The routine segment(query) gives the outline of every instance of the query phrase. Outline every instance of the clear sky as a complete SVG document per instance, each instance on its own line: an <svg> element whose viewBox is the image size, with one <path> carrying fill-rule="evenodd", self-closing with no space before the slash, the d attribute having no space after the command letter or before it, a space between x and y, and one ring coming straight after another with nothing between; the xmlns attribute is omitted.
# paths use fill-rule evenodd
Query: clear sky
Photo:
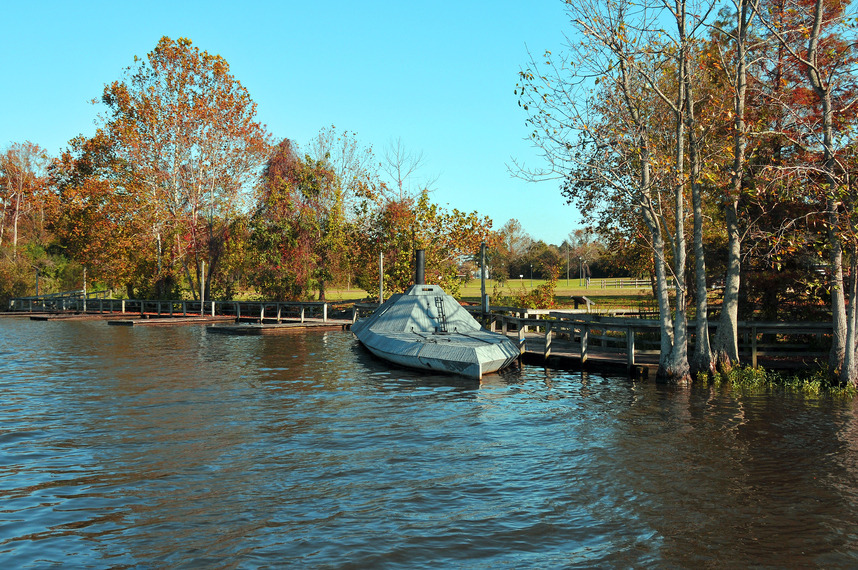
<svg viewBox="0 0 858 570"><path fill-rule="evenodd" d="M52 1L5 3L0 37L0 148L30 139L55 155L77 134L92 135L97 114L104 108L89 102L99 97L105 84L121 78L124 69L151 51L162 36L190 38L198 48L223 56L258 106L259 117L277 139L288 137L304 147L323 126L356 132L358 140L381 155L385 147L398 138L407 150L424 154L423 177L437 178L433 200L441 205L490 216L496 229L514 217L533 238L559 244L581 223L579 213L561 198L558 181L531 183L512 177L507 167L513 157L537 166L539 158L526 140L525 116L514 93L518 72L528 61L528 49L536 55L560 48L567 25L561 0L437 0L433 2L410 2L401 0L228 2L214 1L82 2Z"/></svg>

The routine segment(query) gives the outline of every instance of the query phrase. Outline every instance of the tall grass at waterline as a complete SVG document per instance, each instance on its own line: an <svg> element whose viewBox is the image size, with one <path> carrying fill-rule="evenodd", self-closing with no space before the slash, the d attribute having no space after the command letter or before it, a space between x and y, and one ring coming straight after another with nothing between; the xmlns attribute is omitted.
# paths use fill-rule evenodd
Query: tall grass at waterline
<svg viewBox="0 0 858 570"><path fill-rule="evenodd" d="M858 395L858 391L853 387L848 385L844 386L832 380L828 369L822 366L808 373L788 375L780 372L746 366L734 368L726 373L718 373L712 377L701 373L696 380L695 385L706 387L731 389L750 394L774 392L779 391L800 394L810 397L816 397L827 396L851 399Z"/></svg>

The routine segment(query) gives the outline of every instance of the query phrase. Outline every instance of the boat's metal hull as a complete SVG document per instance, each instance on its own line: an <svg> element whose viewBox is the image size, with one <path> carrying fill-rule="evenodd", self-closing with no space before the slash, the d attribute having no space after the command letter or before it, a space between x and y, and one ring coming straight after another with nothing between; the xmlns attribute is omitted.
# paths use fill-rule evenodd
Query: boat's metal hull
<svg viewBox="0 0 858 570"><path fill-rule="evenodd" d="M412 287L406 294L394 296L367 319L356 322L351 329L355 335L370 352L381 358L405 367L455 374L480 380L483 375L498 371L512 363L519 355L519 351L513 342L503 335L486 330L451 297L438 287L420 285Z"/></svg>
<svg viewBox="0 0 858 570"><path fill-rule="evenodd" d="M500 335L486 331L465 336L454 334L440 338L427 339L425 335L410 333L399 333L395 336L363 335L358 337L366 348L376 356L405 367L459 375L478 380L485 374L493 373L506 367L518 358L519 352L512 343Z"/></svg>

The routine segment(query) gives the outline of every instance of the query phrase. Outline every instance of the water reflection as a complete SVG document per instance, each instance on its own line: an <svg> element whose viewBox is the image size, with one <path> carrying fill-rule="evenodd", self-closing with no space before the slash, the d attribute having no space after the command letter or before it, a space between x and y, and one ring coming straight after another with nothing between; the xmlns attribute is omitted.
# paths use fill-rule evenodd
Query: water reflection
<svg viewBox="0 0 858 570"><path fill-rule="evenodd" d="M471 381L392 368L370 356L346 333L332 332L270 337L209 336L198 327L125 328L90 322L40 323L8 318L0 323L2 365L0 418L0 557L11 565L140 566L462 567L725 566L851 566L856 559L856 429L854 404L781 395L739 397L716 390L681 390L616 378L527 367Z"/></svg>

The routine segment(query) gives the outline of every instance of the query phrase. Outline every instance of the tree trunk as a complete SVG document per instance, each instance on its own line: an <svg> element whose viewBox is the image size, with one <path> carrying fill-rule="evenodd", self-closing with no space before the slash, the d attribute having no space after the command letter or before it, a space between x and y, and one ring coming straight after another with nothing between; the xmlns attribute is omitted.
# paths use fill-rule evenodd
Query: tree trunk
<svg viewBox="0 0 858 570"><path fill-rule="evenodd" d="M738 308L741 279L741 239L739 227L738 202L741 194L747 144L746 124L744 120L747 88L747 30L755 11L756 2L752 0L741 0L737 5L737 26L735 40L737 65L734 86L734 131L733 136L734 158L732 167L730 188L724 200L725 225L728 239L727 258L727 267L721 312L714 344L716 366L722 371L729 371L734 365L739 363L738 344Z"/></svg>
<svg viewBox="0 0 858 570"><path fill-rule="evenodd" d="M21 204L21 200L22 192L19 190L16 197L16 202L14 210L13 219L13 258L17 258L18 227L18 223L20 215Z"/></svg>
<svg viewBox="0 0 858 570"><path fill-rule="evenodd" d="M858 388L858 352L858 332L856 328L858 324L858 252L853 248L850 267L849 290L849 297L850 301L848 309L846 343L843 365L841 371L840 379L842 384L848 384Z"/></svg>
<svg viewBox="0 0 858 570"><path fill-rule="evenodd" d="M1 212L0 210L0 247L2 247L5 230L7 205L8 200L4 199L2 200L3 207Z"/></svg>
<svg viewBox="0 0 858 570"><path fill-rule="evenodd" d="M705 256L703 240L703 225L702 190L699 178L701 170L700 141L695 128L696 124L693 94L687 60L681 63L686 67L685 78L686 83L685 94L686 105L685 118L688 129L688 143L691 172L692 209L693 217L693 237L695 293L696 324L694 349L690 365L691 373L695 376L699 373L713 374L714 370L714 363L709 336L707 286Z"/></svg>
<svg viewBox="0 0 858 570"><path fill-rule="evenodd" d="M684 154L686 135L683 113L685 98L687 68L684 63L688 47L685 32L685 11L684 0L679 0L677 8L676 18L679 36L679 41L677 95L675 102L675 167L674 208L675 222L674 245L675 311L673 322L673 346L665 367L660 366L657 378L668 383L687 384L691 381L690 367L688 360L687 301L687 289L685 280L687 257L684 221L685 217L685 183Z"/></svg>
<svg viewBox="0 0 858 570"><path fill-rule="evenodd" d="M725 204L725 216L728 239L727 267L721 312L717 331L714 342L714 349L717 367L722 371L727 372L735 365L739 363L738 342L738 309L741 278L741 245L736 201L732 200Z"/></svg>
<svg viewBox="0 0 858 570"><path fill-rule="evenodd" d="M659 309L660 339L660 349L658 378L670 368L670 358L673 348L673 331L672 314L669 297L665 256L665 243L656 217L648 207L642 207L643 217L650 231L652 242L655 282L655 293Z"/></svg>
<svg viewBox="0 0 858 570"><path fill-rule="evenodd" d="M824 1L816 0L814 5L813 22L808 38L806 75L822 106L823 166L826 186L826 213L828 224L828 235L831 249L830 258L830 284L832 323L832 345L829 362L832 372L842 377L842 369L847 348L847 338L848 330L845 300L843 268L843 246L840 236L840 218L836 193L835 160L833 150L833 115L831 85L825 84L819 69L818 51L822 28Z"/></svg>

